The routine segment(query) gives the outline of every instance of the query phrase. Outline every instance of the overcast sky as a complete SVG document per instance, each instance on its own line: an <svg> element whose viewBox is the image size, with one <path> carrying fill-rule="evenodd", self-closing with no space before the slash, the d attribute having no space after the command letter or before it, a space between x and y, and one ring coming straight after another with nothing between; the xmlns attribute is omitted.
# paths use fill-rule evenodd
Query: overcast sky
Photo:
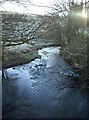
<svg viewBox="0 0 89 120"><path fill-rule="evenodd" d="M1 9L8 11L9 13L9 11L22 13L26 13L39 14L44 14L48 12L51 12L51 9L47 7L39 7L30 5L28 2L25 2L25 4L29 6L28 7L26 6L26 8L20 5L20 7L17 3L13 2L10 2L9 1L5 2L2 6L1 8L0 6L0 10L3 10ZM33 3L31 4L42 6L47 6L51 7L53 4L55 0L29 0ZM67 0L58 0L61 1L69 1ZM73 0L76 1L81 1L79 0ZM22 0L25 1L27 0ZM3 0L0 0L1 1Z"/></svg>
<svg viewBox="0 0 89 120"><path fill-rule="evenodd" d="M20 7L17 3L13 2L10 2L8 1L4 3L0 8L1 11L2 9L7 11L10 12L8 11L16 12L25 13L23 12L27 13L38 14L43 14L47 12L50 12L52 10L50 8L46 7L39 7L31 5L27 3L28 7L26 5L26 9L25 6L24 8L22 4ZM54 4L54 0L31 0L32 2L32 4L42 6L50 6L48 7L52 6L53 2Z"/></svg>

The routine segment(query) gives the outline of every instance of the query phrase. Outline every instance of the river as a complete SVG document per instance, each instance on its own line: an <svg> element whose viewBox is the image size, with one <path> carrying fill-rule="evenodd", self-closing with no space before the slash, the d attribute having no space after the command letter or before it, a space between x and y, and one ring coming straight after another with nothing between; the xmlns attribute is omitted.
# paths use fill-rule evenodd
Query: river
<svg viewBox="0 0 89 120"><path fill-rule="evenodd" d="M48 47L42 49L38 51L38 53L41 57L40 59L36 59L30 63L19 66L14 67L7 69L7 79L3 81L2 89L3 107L3 118L86 118L87 116L87 93L86 89L82 88L83 89L79 88L81 77L61 58L60 53L60 47Z"/></svg>

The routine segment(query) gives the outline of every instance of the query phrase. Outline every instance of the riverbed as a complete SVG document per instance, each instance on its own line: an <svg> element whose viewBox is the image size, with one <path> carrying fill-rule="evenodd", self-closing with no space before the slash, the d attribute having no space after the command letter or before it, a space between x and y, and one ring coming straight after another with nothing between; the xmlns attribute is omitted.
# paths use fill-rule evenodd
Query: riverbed
<svg viewBox="0 0 89 120"><path fill-rule="evenodd" d="M87 92L85 88L80 88L81 78L81 76L77 73L61 58L60 53L60 47L49 47L38 50L38 54L42 57L39 60L38 58L31 62L30 63L19 66L13 67L6 70L7 77L6 78L3 82L2 88L3 106L3 118L87 118Z"/></svg>

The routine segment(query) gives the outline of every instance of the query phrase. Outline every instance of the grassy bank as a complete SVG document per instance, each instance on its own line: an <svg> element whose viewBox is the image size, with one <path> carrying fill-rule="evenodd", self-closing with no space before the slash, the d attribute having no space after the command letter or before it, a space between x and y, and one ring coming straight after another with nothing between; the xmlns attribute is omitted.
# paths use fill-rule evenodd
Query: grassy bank
<svg viewBox="0 0 89 120"><path fill-rule="evenodd" d="M39 41L36 41L32 42L34 41L27 43L29 44L19 45L21 46L8 47L4 49L3 53L3 57L2 62L3 60L2 65L3 69L5 69L16 66L28 63L37 58L41 58L40 57L38 54L38 50L44 48L44 47L55 46L54 43L52 43L42 40L43 41L39 40L41 41L37 40Z"/></svg>
<svg viewBox="0 0 89 120"><path fill-rule="evenodd" d="M29 50L19 51L21 50L17 51L18 50L14 51L9 50L6 52L5 53L3 56L2 62L3 61L2 63L3 69L9 68L15 66L24 64L29 62L35 59L36 58L40 57L38 54L36 49L27 49Z"/></svg>

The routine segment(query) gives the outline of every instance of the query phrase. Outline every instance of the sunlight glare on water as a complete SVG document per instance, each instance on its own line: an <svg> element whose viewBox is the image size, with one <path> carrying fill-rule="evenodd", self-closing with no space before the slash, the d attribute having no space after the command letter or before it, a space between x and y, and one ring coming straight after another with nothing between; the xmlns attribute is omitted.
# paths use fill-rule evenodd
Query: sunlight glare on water
<svg viewBox="0 0 89 120"><path fill-rule="evenodd" d="M38 53L41 57L41 59L46 60L47 68L54 65L55 64L56 56L57 58L60 53L60 48L62 47L47 47L49 48L44 48L38 51Z"/></svg>

